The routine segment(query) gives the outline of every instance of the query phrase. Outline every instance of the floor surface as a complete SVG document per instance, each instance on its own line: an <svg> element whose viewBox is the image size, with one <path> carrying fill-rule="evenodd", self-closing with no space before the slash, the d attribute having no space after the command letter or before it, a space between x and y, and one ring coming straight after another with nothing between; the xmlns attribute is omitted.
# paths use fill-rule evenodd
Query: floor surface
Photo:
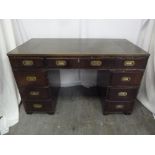
<svg viewBox="0 0 155 155"><path fill-rule="evenodd" d="M24 110L23 106L21 106L20 111L20 116L19 123L12 127L11 128L8 134L13 135L72 135L117 135L121 135L128 134L128 135L135 134L133 135L142 134L155 134L155 120L150 112L143 106L137 101L133 113L130 115L118 114L102 115L100 98L94 95L94 90L87 92L87 89L83 89L82 87L73 87L69 88L61 88L59 95L56 111L55 115L41 114L37 114L27 115Z"/></svg>

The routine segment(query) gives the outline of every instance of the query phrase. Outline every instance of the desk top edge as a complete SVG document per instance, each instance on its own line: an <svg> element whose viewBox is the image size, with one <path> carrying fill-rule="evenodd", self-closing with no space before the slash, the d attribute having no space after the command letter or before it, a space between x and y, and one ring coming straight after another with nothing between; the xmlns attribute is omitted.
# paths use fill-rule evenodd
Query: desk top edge
<svg viewBox="0 0 155 155"><path fill-rule="evenodd" d="M113 39L93 38L80 38L82 39L74 38L33 38L12 50L6 55L11 56L116 56L137 56L141 55L145 56L149 56L149 53L125 39Z"/></svg>

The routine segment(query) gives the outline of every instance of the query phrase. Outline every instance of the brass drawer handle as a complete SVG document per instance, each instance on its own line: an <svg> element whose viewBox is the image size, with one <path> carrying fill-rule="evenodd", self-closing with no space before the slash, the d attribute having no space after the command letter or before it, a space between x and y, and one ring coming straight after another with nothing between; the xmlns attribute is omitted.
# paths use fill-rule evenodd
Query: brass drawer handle
<svg viewBox="0 0 155 155"><path fill-rule="evenodd" d="M100 60L92 60L90 63L91 66L101 66L102 65L102 61Z"/></svg>
<svg viewBox="0 0 155 155"><path fill-rule="evenodd" d="M31 66L35 63L31 60L23 60L22 63L24 66Z"/></svg>
<svg viewBox="0 0 155 155"><path fill-rule="evenodd" d="M37 79L37 77L35 76L26 76L26 80L29 81L36 81Z"/></svg>
<svg viewBox="0 0 155 155"><path fill-rule="evenodd" d="M57 60L56 63L57 66L66 66L67 64L68 63L64 60Z"/></svg>
<svg viewBox="0 0 155 155"><path fill-rule="evenodd" d="M127 82L131 81L131 77L125 77L125 76L121 78L121 81L126 82Z"/></svg>
<svg viewBox="0 0 155 155"><path fill-rule="evenodd" d="M40 94L39 91L30 91L30 95L33 96L38 96Z"/></svg>
<svg viewBox="0 0 155 155"><path fill-rule="evenodd" d="M135 61L131 60L129 60L131 61L127 60L125 61L124 62L124 66L131 67L135 65Z"/></svg>
<svg viewBox="0 0 155 155"><path fill-rule="evenodd" d="M43 105L41 104L33 104L33 108L35 108L39 109L43 107Z"/></svg>
<svg viewBox="0 0 155 155"><path fill-rule="evenodd" d="M124 105L116 105L115 108L118 109L123 109L124 107Z"/></svg>
<svg viewBox="0 0 155 155"><path fill-rule="evenodd" d="M128 95L127 92L118 92L118 96L123 97L123 96L127 96Z"/></svg>

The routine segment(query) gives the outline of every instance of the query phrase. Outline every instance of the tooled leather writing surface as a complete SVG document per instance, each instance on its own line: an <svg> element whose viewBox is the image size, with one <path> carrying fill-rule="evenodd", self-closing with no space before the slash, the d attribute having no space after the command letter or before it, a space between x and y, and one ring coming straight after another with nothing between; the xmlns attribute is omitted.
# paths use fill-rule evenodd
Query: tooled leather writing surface
<svg viewBox="0 0 155 155"><path fill-rule="evenodd" d="M42 38L35 38L37 39L32 39L19 46L7 54L10 55L14 55L12 54L21 55L59 55L59 56L63 55L67 56L68 55L74 56L79 55L84 56L91 55L89 56L96 55L137 55L139 54L144 55L142 54L147 55L147 53L143 50L130 42L124 39L60 39Z"/></svg>

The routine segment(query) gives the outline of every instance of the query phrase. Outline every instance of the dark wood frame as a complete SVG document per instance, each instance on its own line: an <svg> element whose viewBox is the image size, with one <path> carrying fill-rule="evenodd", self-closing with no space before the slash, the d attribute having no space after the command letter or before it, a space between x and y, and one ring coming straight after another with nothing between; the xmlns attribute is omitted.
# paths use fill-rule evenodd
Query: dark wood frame
<svg viewBox="0 0 155 155"><path fill-rule="evenodd" d="M97 86L103 107L103 114L116 113L122 113L129 114L133 111L134 102L147 62L149 54L135 45L126 40L118 39L50 39L32 39L8 53L9 58L15 77L25 108L26 112L30 114L36 111L42 112L46 112L52 114L55 112L55 108L58 94L60 86L60 74L59 69L94 69L98 70ZM51 74L53 77L57 84L56 86L52 85L52 81L50 81L49 73L51 69L55 71ZM30 90L33 91L32 95L37 95L32 97L28 95ZM117 91L124 95L129 95L127 96L116 96L118 95ZM115 49L119 52L112 51L109 49ZM96 52L91 51L93 48ZM72 46L68 46L69 42ZM32 107L34 103L36 107ZM48 92L46 89L43 88L48 88ZM101 52L101 47L103 48ZM30 76L27 78L25 77Z"/></svg>

